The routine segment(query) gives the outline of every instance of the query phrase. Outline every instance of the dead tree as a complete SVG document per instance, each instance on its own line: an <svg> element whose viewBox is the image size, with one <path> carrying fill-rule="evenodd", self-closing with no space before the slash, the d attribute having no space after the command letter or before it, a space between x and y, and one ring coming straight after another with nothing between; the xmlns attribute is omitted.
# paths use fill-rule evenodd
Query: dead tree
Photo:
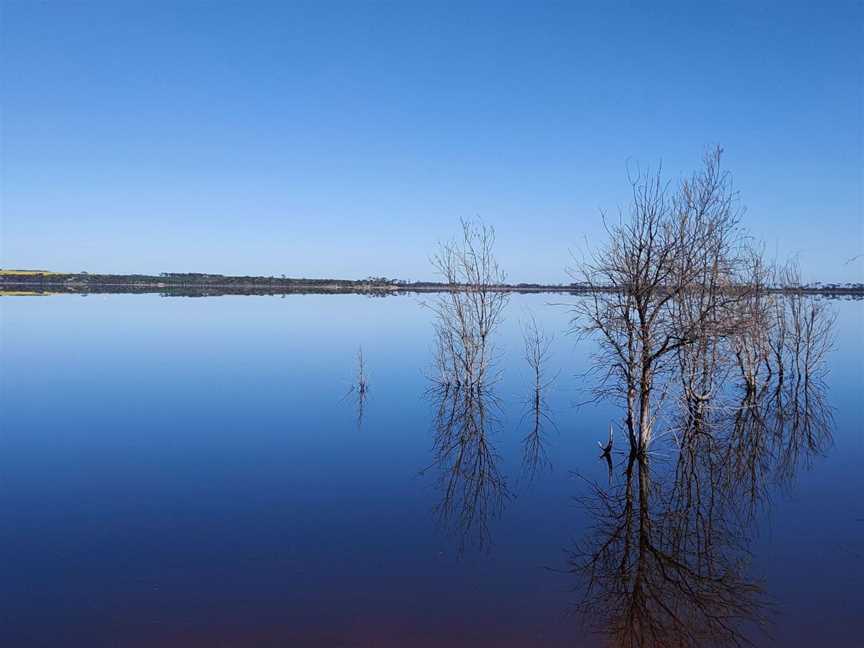
<svg viewBox="0 0 864 648"><path fill-rule="evenodd" d="M652 439L659 408L668 391L668 373L672 358L688 363L683 354L692 346L728 336L739 327L734 306L741 298L742 288L736 281L744 235L739 223L741 213L729 174L721 169L721 148L705 154L703 168L673 190L658 172L637 172L631 179L632 204L613 224L603 215L608 242L577 263L576 275L594 291L575 306L574 329L580 334L599 338L601 349L596 359L603 372L597 390L598 396L613 394L625 403L625 426L633 452L645 453ZM697 385L697 368L692 366L694 395L701 396L711 385Z"/></svg>
<svg viewBox="0 0 864 648"><path fill-rule="evenodd" d="M437 510L441 521L454 523L461 532L460 549L471 543L486 546L489 538L488 524L501 510L508 495L506 481L499 470L499 458L492 442L492 431L496 423L494 412L499 407L492 388L494 383L492 338L510 296L500 288L506 279L494 256L494 230L486 225L462 220L461 236L458 240L442 244L431 261L446 283L448 290L440 294L429 306L435 314L435 371L429 393L436 403L434 459L431 467L437 467L440 475L441 500Z"/></svg>
<svg viewBox="0 0 864 648"><path fill-rule="evenodd" d="M490 337L501 320L504 309L509 299L509 294L500 289L506 278L494 255L495 232L493 228L482 223L463 220L461 235L458 240L440 244L438 252L432 257L432 263L449 288L429 305L435 313L435 320L438 357L436 361L442 382L469 381L470 388L481 389L488 378L492 351Z"/></svg>

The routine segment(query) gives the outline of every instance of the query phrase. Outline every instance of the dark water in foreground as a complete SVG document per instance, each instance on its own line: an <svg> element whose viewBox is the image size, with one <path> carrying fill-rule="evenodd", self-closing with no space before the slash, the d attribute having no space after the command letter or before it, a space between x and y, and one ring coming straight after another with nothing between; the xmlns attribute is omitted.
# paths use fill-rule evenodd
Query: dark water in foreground
<svg viewBox="0 0 864 648"><path fill-rule="evenodd" d="M429 391L433 341L430 314L415 297L322 296L185 298L129 295L2 298L0 410L0 646L601 646L588 615L579 612L581 575L571 571L574 551L604 537L593 483L619 494L625 482L626 458L616 453L611 480L596 446L620 414L612 402L585 405L590 346L567 335L569 315L556 295L513 296L495 344L500 372L489 420L490 446L473 478L482 480L457 491L477 498L467 507L435 459L438 401ZM753 469L761 493L750 513L725 522L736 544L727 554L741 563L741 584L758 583L764 591L766 631L740 628L760 646L860 645L864 623L864 304L837 301L836 343L823 395L831 414L830 437L788 446L782 465ZM530 311L556 337L547 371L558 377L546 393L549 417L543 437L549 465L526 462L524 439L533 428L527 405L532 387L518 324ZM361 413L352 386L361 344L370 388ZM658 489L675 456L660 443L650 479ZM596 618L609 614L615 599L605 598Z"/></svg>

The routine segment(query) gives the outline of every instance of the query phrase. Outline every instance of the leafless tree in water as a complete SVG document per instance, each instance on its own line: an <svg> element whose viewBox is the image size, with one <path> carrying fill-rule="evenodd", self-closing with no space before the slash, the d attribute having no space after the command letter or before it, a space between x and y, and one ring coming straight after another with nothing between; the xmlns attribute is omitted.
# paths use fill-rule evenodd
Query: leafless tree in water
<svg viewBox="0 0 864 648"><path fill-rule="evenodd" d="M752 444L760 439L772 464L774 481L780 483L790 483L802 465L809 465L811 458L822 453L832 444L833 414L825 396L826 355L832 347L835 316L823 299L798 293L786 293L775 297L774 304L776 326L768 336L774 352L769 363L770 373L757 389L748 389L743 396L736 420L743 429L736 430L735 440Z"/></svg>
<svg viewBox="0 0 864 648"><path fill-rule="evenodd" d="M508 495L506 481L499 469L499 459L491 438L497 425L498 401L493 389L496 378L493 367L493 337L510 296L499 289L506 279L494 255L494 229L482 223L462 220L460 238L441 245L431 261L449 287L428 305L435 313L435 368L429 393L436 409L432 466L438 470L440 477L441 501L438 507L439 518L445 523L453 523L460 531L462 549L469 543L486 546L489 538L488 524L501 510Z"/></svg>
<svg viewBox="0 0 864 648"><path fill-rule="evenodd" d="M805 465L831 445L832 413L825 396L826 355L832 344L834 316L823 300L802 294L762 290L758 293L750 293L741 305L751 313L743 321L750 323L717 345L718 352L711 352L711 362L724 368L714 391L694 407L686 389L682 390L678 415L671 421L680 451L697 449L720 464L726 482L721 486L726 493L736 493L750 513L766 497L770 485L790 483L801 465ZM708 346L694 347L690 350L709 355ZM705 358L694 358L699 363L709 363ZM731 380L736 373L740 380Z"/></svg>
<svg viewBox="0 0 864 648"><path fill-rule="evenodd" d="M488 380L493 349L489 338L500 323L504 309L510 296L499 288L507 280L494 255L495 232L493 228L482 223L463 220L461 224L461 237L457 240L440 244L438 252L432 257L432 263L449 288L429 304L435 314L437 376L441 383L462 385L466 380L471 389L481 389Z"/></svg>
<svg viewBox="0 0 864 648"><path fill-rule="evenodd" d="M744 274L743 281L749 289L741 296L736 305L736 310L742 324L729 339L729 353L734 357L733 364L737 365L746 389L755 390L760 383L768 379L772 370L772 337L776 332L776 297L767 290L776 280L776 269L764 263L761 250L749 249L744 262Z"/></svg>
<svg viewBox="0 0 864 648"><path fill-rule="evenodd" d="M613 223L604 215L608 243L578 262L573 275L595 290L575 305L574 330L582 336L597 337L601 348L595 359L601 376L595 396L620 398L625 409L624 425L633 452L646 453L652 440L660 407L669 393L676 364L691 403L707 399L715 388L719 343L749 324L738 304L752 288L742 281L747 240L740 224L741 212L729 173L721 168L722 149L717 148L705 155L702 168L674 188L658 172L638 171L630 177L632 206Z"/></svg>
<svg viewBox="0 0 864 648"><path fill-rule="evenodd" d="M605 488L591 482L588 493L578 499L595 520L592 530L569 552L571 572L579 578L580 599L575 606L594 630L606 636L612 645L653 647L750 644L753 631L768 632L767 613L772 605L759 584L746 576L750 538L748 520L757 506L766 500L770 483L788 483L799 466L830 443L830 414L818 379L786 380L778 393L777 384L763 384L757 393L741 382L741 407L711 406L704 410L704 417L682 408L682 431L671 471L661 464L656 476L649 468L650 457L631 454L625 463L624 482ZM796 372L787 368L787 378Z"/></svg>
<svg viewBox="0 0 864 648"><path fill-rule="evenodd" d="M785 351L786 355L796 374L802 380L807 380L813 377L821 377L824 372L824 360L828 352L833 348L834 340L833 330L837 317L830 309L827 301L812 295L807 295L797 289L801 286L800 270L794 261L783 268L781 276L785 290L782 298L778 298L778 317L779 325L783 330L781 338L775 345L778 349L774 354L779 354L781 349Z"/></svg>
<svg viewBox="0 0 864 648"><path fill-rule="evenodd" d="M769 486L790 484L797 471L831 443L832 416L825 395L826 356L832 345L834 316L824 300L803 293L794 265L778 270L765 268L757 258L746 257L737 280L745 285L724 289L734 297L718 296L733 325L713 325L674 352L677 362L667 366L670 410L663 423L673 434L675 452L671 470L648 470L654 459L643 453L630 453L622 483L605 488L591 482L589 493L578 498L596 521L593 531L569 553L571 572L579 577L582 596L575 608L615 646L659 646L744 645L751 643L743 628L764 627L768 600L758 585L746 576L749 518L768 498ZM688 291L673 302L674 323L693 322L692 313L704 312L703 300L714 299L708 290ZM770 283L784 290L769 290Z"/></svg>

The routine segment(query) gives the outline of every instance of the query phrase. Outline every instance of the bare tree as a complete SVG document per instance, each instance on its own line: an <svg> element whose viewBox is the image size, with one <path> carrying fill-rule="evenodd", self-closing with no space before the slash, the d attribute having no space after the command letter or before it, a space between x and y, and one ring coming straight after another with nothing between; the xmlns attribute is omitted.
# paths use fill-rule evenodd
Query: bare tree
<svg viewBox="0 0 864 648"><path fill-rule="evenodd" d="M648 646L749 645L745 627L763 625L768 601L757 584L746 577L748 521L768 496L770 484L789 484L799 468L831 443L832 414L824 395L825 354L832 340L833 315L821 302L799 293L764 293L743 307L751 310L757 302L762 313L737 335L716 345L696 344L688 347L689 361L679 364L681 396L674 424L678 452L671 471L649 471L649 456L632 453L627 460L624 485L611 483L607 490L591 482L589 494L578 498L595 519L593 533L570 552L570 568L579 578L582 597L575 607L616 645ZM750 363L740 360L742 346L763 344L759 337L776 346L778 338L785 340L777 362L769 352L759 359L758 380L751 380ZM691 384L692 367L723 366L717 387L694 399L686 387ZM727 369L740 368L742 381L724 384ZM768 329L753 328L752 322L769 322Z"/></svg>
<svg viewBox="0 0 864 648"><path fill-rule="evenodd" d="M701 349L701 354L719 358L715 361L728 369L739 368L741 382L727 381L727 371L722 372L717 390L694 407L686 391L682 392L676 435L680 452L698 450L713 460L726 477L721 487L726 494L737 494L749 513L766 497L770 483L789 483L800 467L831 444L832 414L825 397L826 354L833 338L834 315L823 300L802 294L763 290L747 297L742 307L756 313L740 331L719 346L720 354L711 352L704 346L692 346L691 351ZM708 360L696 360L698 365Z"/></svg>
<svg viewBox="0 0 864 648"><path fill-rule="evenodd" d="M736 279L740 272L742 244L745 238L739 223L741 213L729 174L721 169L722 150L718 148L706 154L702 169L680 183L674 192L659 172L638 172L630 177L632 200L629 212L620 214L616 224L603 217L609 241L577 264L576 273L593 291L575 306L574 328L579 334L599 337L601 349L596 362L603 371L596 395L613 395L623 399L625 406L625 425L633 452L645 453L651 441L659 408L668 391L667 374L673 357L685 365L691 362L686 353L693 344L711 345L734 332L740 325L735 307L744 289ZM697 398L713 388L709 380L714 368L690 366L689 386Z"/></svg>
<svg viewBox="0 0 864 648"><path fill-rule="evenodd" d="M774 345L781 349L793 362L795 372L805 380L821 374L824 358L834 345L833 330L837 316L829 310L826 301L802 292L800 273L797 263L793 261L780 271L784 298L778 298L778 325L782 330L781 340Z"/></svg>
<svg viewBox="0 0 864 648"><path fill-rule="evenodd" d="M457 240L442 244L431 260L449 288L429 304L435 315L435 371L429 392L436 404L434 455L432 466L438 467L442 497L437 509L441 522L454 522L461 531L460 549L470 542L482 547L489 542L488 521L500 512L508 495L506 480L500 472L498 456L492 441L492 430L496 422L494 412L499 405L492 389L495 377L492 370L493 336L510 296L500 288L506 279L494 255L494 229L482 223L462 220L461 235Z"/></svg>
<svg viewBox="0 0 864 648"><path fill-rule="evenodd" d="M831 442L831 412L824 398L825 359L833 343L834 316L825 302L804 292L795 263L779 268L768 266L739 226L740 213L729 176L720 168L721 150L707 154L701 170L672 189L657 173L639 173L632 180L632 209L606 228L610 240L577 269L593 293L576 305L575 331L600 338L596 367L603 370L595 395L621 399L631 448L623 486L607 490L593 484L593 494L581 499L598 520L594 538L577 546L571 556L571 570L582 577L583 597L577 608L589 614L615 645L642 646L739 645L749 643L740 626L761 623L762 593L743 568L748 538L744 523L768 495L767 483L788 483L797 470ZM673 435L678 450L672 473L651 475L647 450L660 427L655 425L662 414L663 430Z"/></svg>
<svg viewBox="0 0 864 648"><path fill-rule="evenodd" d="M736 306L738 316L741 324L730 339L730 348L747 390L752 391L756 390L760 382L767 380L772 371L771 360L771 339L777 325L775 296L768 291L776 270L763 263L761 250L749 249L744 259L744 276L741 280L748 289L745 294L740 296Z"/></svg>
<svg viewBox="0 0 864 648"><path fill-rule="evenodd" d="M461 224L461 235L458 240L440 244L438 252L431 258L433 264L450 289L442 294L430 306L436 314L437 362L440 378L443 382L468 381L471 388L481 389L487 379L492 350L489 338L501 320L504 309L509 300L509 295L500 289L506 278L494 255L495 232L493 228L482 223L463 220Z"/></svg>

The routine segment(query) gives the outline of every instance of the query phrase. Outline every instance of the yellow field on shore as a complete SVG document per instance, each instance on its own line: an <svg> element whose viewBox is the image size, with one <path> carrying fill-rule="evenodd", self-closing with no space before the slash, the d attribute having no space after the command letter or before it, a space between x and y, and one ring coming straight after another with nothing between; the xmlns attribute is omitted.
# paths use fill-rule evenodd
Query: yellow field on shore
<svg viewBox="0 0 864 648"><path fill-rule="evenodd" d="M28 270L6 269L0 269L0 276L6 275L21 276L50 275L63 274L54 272L42 270Z"/></svg>

